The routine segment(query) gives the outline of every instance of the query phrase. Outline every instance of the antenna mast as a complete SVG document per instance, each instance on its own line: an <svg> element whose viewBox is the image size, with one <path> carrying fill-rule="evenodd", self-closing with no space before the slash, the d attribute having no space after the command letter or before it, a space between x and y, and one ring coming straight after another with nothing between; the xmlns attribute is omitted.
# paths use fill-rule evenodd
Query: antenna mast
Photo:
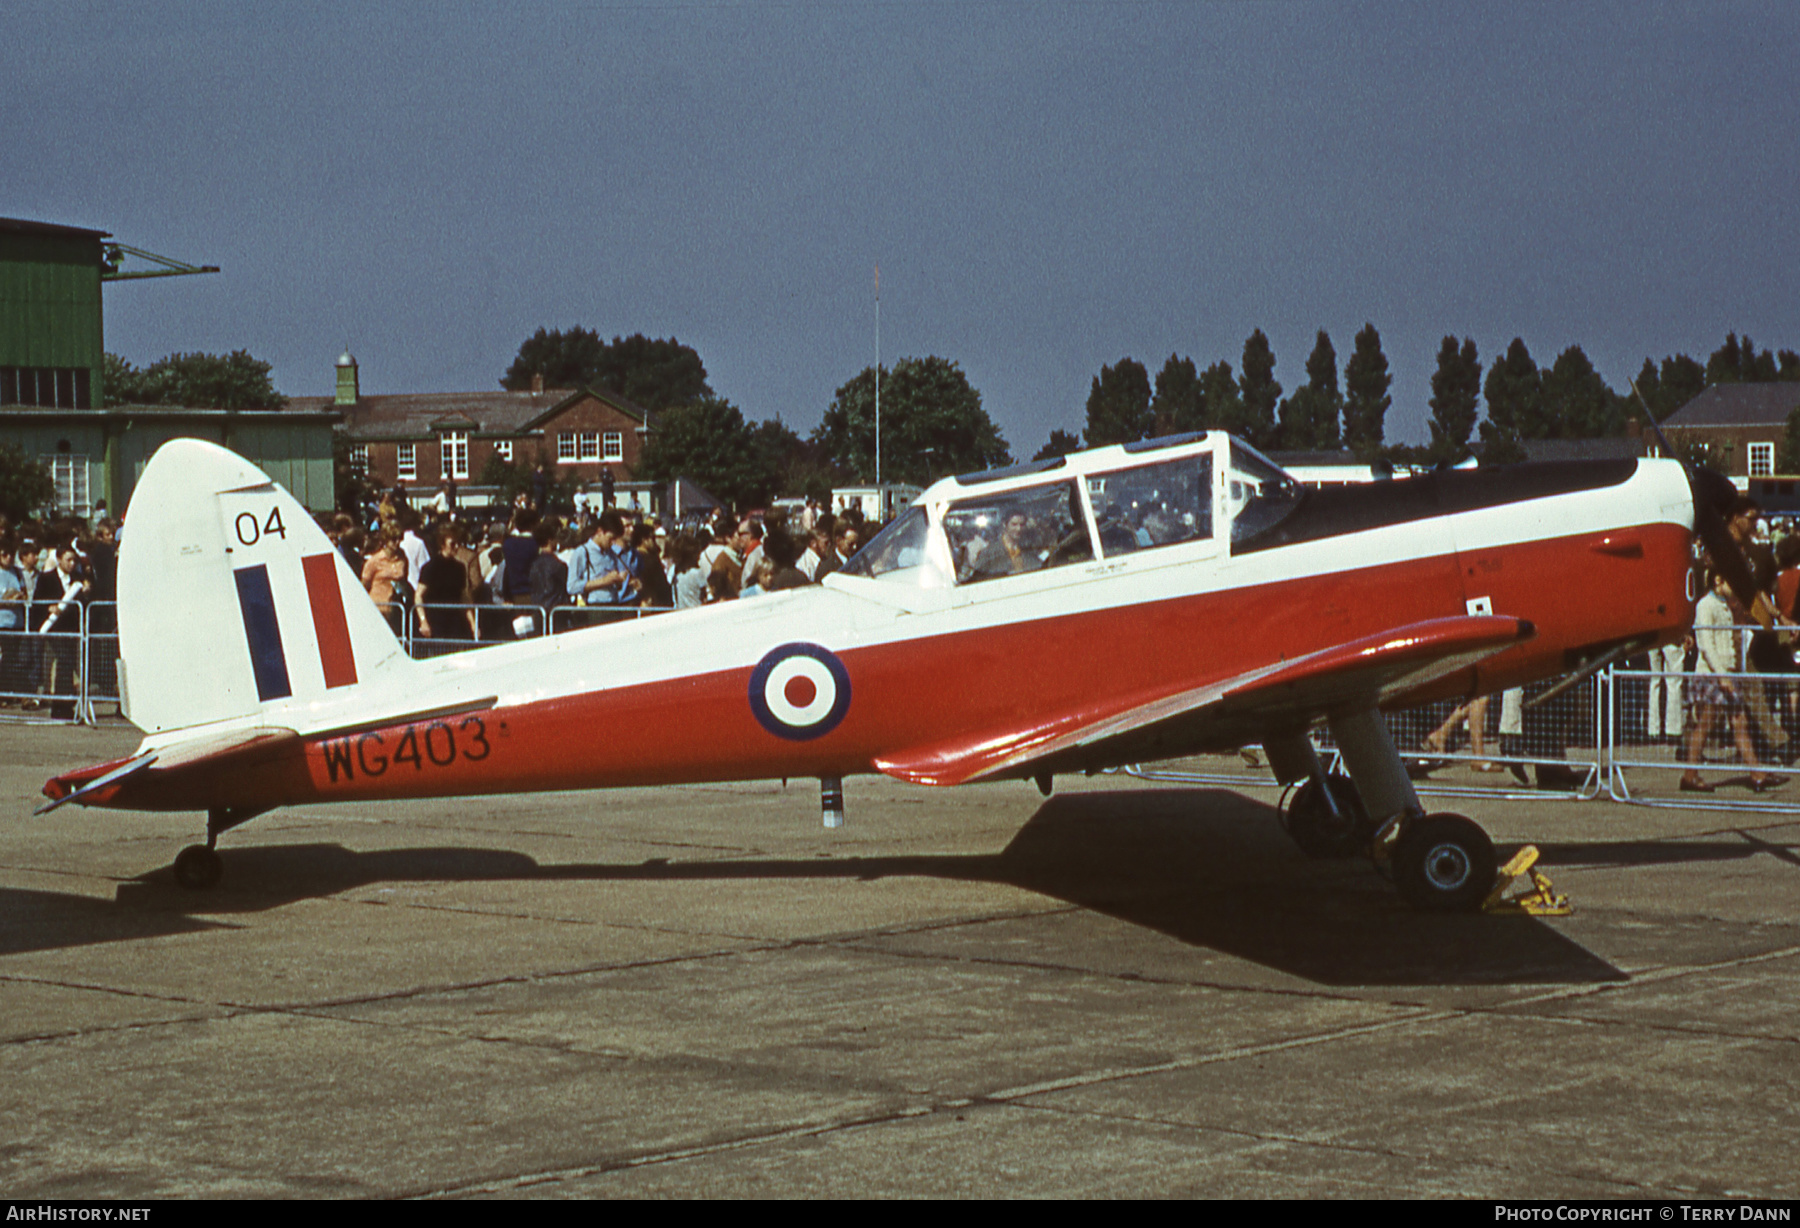
<svg viewBox="0 0 1800 1228"><path fill-rule="evenodd" d="M875 484L882 485L882 263L875 261Z"/></svg>

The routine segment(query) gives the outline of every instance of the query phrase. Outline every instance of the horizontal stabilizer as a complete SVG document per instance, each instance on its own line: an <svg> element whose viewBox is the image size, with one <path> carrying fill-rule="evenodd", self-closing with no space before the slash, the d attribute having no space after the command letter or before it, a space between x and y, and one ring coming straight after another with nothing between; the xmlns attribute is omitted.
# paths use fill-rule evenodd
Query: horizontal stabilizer
<svg viewBox="0 0 1800 1228"><path fill-rule="evenodd" d="M148 769L157 759L155 752L143 752L125 760L118 760L84 769L53 779L45 785L43 793L52 800L36 808L34 815L46 814L70 802L82 800L114 785L128 777Z"/></svg>
<svg viewBox="0 0 1800 1228"><path fill-rule="evenodd" d="M134 757L84 768L48 781L42 792L52 800L34 813L44 814L70 802L101 805L112 804L120 792L141 785L165 783L170 775L203 765L213 772L244 756L278 750L284 744L302 742L302 734L292 728L263 726L196 734L141 751ZM351 719L308 730L304 739L335 737L413 722L428 721L488 710L498 701L490 696L474 700L425 708L411 708L372 713L365 710Z"/></svg>
<svg viewBox="0 0 1800 1228"><path fill-rule="evenodd" d="M1161 757L1170 745L1203 745L1213 728L1228 721L1241 729L1302 727L1337 710L1378 703L1452 673L1533 636L1531 623L1504 616L1460 616L1426 621L1326 648L1305 656L1194 688L1041 715L1029 729L1008 728L983 736L953 739L876 759L875 767L888 775L918 784L953 785L1006 775L1030 775L1032 767L1054 760L1072 767L1077 760L1128 762L1141 750L1146 758Z"/></svg>
<svg viewBox="0 0 1800 1228"><path fill-rule="evenodd" d="M202 736L139 753L129 759L84 768L46 782L42 792L53 800L34 812L42 815L70 802L106 805L121 791L148 780L202 764L215 767L234 757L253 751L271 749L280 742L297 740L298 736L293 730L263 727Z"/></svg>

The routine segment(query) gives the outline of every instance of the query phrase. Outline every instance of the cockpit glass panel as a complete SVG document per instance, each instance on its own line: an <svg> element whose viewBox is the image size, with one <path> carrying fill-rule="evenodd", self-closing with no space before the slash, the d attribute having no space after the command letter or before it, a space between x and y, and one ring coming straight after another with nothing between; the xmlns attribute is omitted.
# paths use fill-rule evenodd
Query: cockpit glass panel
<svg viewBox="0 0 1800 1228"><path fill-rule="evenodd" d="M951 504L944 514L944 525L959 584L978 582L1093 560L1094 555L1091 537L1072 482L985 495Z"/></svg>
<svg viewBox="0 0 1800 1228"><path fill-rule="evenodd" d="M1093 475L1086 479L1103 555L1110 559L1141 550L1208 539L1212 536L1213 502L1212 454L1207 452L1170 461Z"/></svg>
<svg viewBox="0 0 1800 1228"><path fill-rule="evenodd" d="M1226 476L1226 509L1232 520L1231 538L1234 544L1249 541L1284 520L1297 506L1304 494L1304 488L1277 466L1247 446L1233 439L1230 454L1230 467Z"/></svg>
<svg viewBox="0 0 1800 1228"><path fill-rule="evenodd" d="M916 583L924 587L943 587L941 568L933 565L930 556L930 527L924 507L913 507L892 522L840 568L842 574Z"/></svg>

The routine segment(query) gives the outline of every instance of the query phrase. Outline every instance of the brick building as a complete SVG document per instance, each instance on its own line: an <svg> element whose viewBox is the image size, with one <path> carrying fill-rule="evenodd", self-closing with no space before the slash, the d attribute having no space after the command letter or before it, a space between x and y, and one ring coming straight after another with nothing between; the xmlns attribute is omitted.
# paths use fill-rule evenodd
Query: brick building
<svg viewBox="0 0 1800 1228"><path fill-rule="evenodd" d="M1800 382L1719 384L1704 390L1660 423L1672 446L1680 448L1702 445L1708 449L1708 462L1733 479L1741 490L1752 480L1777 476L1778 462L1789 416L1800 406Z"/></svg>
<svg viewBox="0 0 1800 1228"><path fill-rule="evenodd" d="M338 360L336 396L290 399L290 409L332 408L344 414L342 431L350 446L353 461L384 487L401 480L411 489L434 489L447 479L464 486L479 482L489 458L496 455L529 471L541 462L557 481L572 479L583 488L598 488L604 473L611 472L622 502L646 506L650 491L637 477L650 428L650 413L625 398L594 388L448 393L360 394L357 361L347 353Z"/></svg>

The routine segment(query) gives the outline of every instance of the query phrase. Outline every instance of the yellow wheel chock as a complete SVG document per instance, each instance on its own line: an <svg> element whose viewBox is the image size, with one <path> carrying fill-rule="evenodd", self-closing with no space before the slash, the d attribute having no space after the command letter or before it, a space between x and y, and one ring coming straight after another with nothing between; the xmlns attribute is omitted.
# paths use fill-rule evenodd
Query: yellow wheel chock
<svg viewBox="0 0 1800 1228"><path fill-rule="evenodd" d="M1497 872L1495 886L1483 902L1482 911L1491 914L1523 914L1537 916L1571 916L1573 909L1566 895L1555 894L1549 879L1534 867L1540 855L1536 845L1527 845ZM1503 899L1504 894L1518 880L1528 876L1533 889L1510 899Z"/></svg>

